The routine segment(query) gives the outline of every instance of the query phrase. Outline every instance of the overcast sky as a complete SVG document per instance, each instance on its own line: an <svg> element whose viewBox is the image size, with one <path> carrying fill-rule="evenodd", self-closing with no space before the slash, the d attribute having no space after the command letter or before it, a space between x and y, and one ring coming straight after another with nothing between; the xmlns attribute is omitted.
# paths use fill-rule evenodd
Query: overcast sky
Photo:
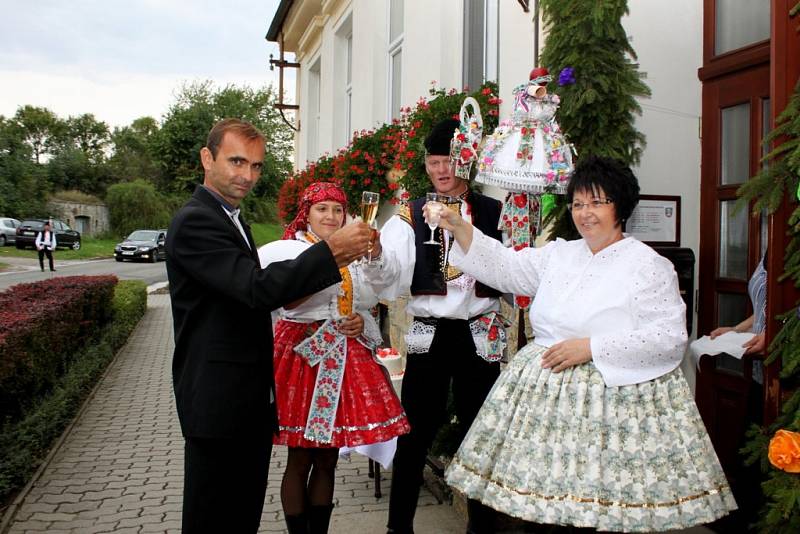
<svg viewBox="0 0 800 534"><path fill-rule="evenodd" d="M20 105L45 106L61 117L89 112L112 126L126 125L136 118L148 115L160 119L174 99L174 92L186 81L210 79L220 86L230 83L260 87L273 81L277 87L277 70L269 72L269 53L278 55L277 44L266 42L265 37L279 0L88 0L0 0L0 115L12 116Z"/></svg>

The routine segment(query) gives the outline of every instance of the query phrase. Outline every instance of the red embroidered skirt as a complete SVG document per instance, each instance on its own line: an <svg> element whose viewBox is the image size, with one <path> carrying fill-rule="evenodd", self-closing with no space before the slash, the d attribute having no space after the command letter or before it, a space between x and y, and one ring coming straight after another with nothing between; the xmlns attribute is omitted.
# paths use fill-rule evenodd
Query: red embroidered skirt
<svg viewBox="0 0 800 534"><path fill-rule="evenodd" d="M310 367L305 359L294 352L293 348L316 330L318 323L307 324L281 320L276 324L274 346L274 365L279 425L279 435L273 439L275 444L306 448L356 446L386 441L396 436L409 432L410 427L400 402L389 380L368 349L354 339L347 338L347 354L339 402L336 412L331 443L324 443L304 439L304 432L317 377L317 367Z"/></svg>

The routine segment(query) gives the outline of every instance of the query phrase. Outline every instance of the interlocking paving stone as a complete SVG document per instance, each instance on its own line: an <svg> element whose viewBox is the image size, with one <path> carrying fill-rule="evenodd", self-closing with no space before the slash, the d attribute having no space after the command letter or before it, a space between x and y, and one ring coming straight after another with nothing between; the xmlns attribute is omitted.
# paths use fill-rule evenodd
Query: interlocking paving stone
<svg viewBox="0 0 800 534"><path fill-rule="evenodd" d="M62 444L22 502L8 530L10 534L67 532L85 534L115 533L179 533L183 477L183 442L176 414L171 379L172 321L168 295L149 295L146 314L126 345L112 364ZM367 477L367 458L354 453L350 459L341 458L337 470L334 517L357 525L367 512L381 514L375 523L384 523L392 471L381 471L383 496L379 501L374 496L374 480ZM269 483L260 532L286 533L280 502L280 483L286 462L286 447L274 447L271 457ZM438 502L424 487L419 502L420 507L437 506ZM449 506L440 506L444 513L453 514Z"/></svg>

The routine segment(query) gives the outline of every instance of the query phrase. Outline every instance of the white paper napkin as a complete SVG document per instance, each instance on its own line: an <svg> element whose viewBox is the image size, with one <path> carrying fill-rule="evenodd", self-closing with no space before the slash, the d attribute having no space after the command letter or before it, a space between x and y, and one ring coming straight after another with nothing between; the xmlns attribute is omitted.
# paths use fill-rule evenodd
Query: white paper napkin
<svg viewBox="0 0 800 534"><path fill-rule="evenodd" d="M719 336L712 340L708 335L704 336L691 343L689 347L696 366L699 366L699 360L702 355L714 355L722 353L726 353L740 360L746 350L742 345L753 338L755 334L751 332L739 333L730 331Z"/></svg>

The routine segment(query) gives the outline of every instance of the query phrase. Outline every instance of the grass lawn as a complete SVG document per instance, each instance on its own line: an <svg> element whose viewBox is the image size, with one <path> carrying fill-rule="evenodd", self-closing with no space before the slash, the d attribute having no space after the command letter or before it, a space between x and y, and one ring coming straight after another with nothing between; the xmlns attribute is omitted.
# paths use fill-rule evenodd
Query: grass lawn
<svg viewBox="0 0 800 534"><path fill-rule="evenodd" d="M259 247L267 243L280 239L284 230L281 224L273 224L255 223L251 225L251 229L255 243Z"/></svg>
<svg viewBox="0 0 800 534"><path fill-rule="evenodd" d="M112 239L97 239L89 237L83 237L81 241L81 249L77 251L70 249L65 249L59 248L54 253L54 258L65 260L73 260L99 258L109 258L113 257L113 250L115 245L122 240ZM21 257L38 258L36 250L31 248L22 249L18 249L13 245L0 248L0 261L4 257Z"/></svg>
<svg viewBox="0 0 800 534"><path fill-rule="evenodd" d="M97 239L86 236L82 238L82 245L80 250L76 251L69 249L58 249L54 254L54 258L65 260L74 260L100 258L112 258L114 247L122 239ZM253 223L251 229L257 246L279 239L283 232L281 224L273 224ZM38 258L36 251L30 248L21 250L12 245L0 247L0 269L2 269L2 258L7 257L17 257Z"/></svg>

